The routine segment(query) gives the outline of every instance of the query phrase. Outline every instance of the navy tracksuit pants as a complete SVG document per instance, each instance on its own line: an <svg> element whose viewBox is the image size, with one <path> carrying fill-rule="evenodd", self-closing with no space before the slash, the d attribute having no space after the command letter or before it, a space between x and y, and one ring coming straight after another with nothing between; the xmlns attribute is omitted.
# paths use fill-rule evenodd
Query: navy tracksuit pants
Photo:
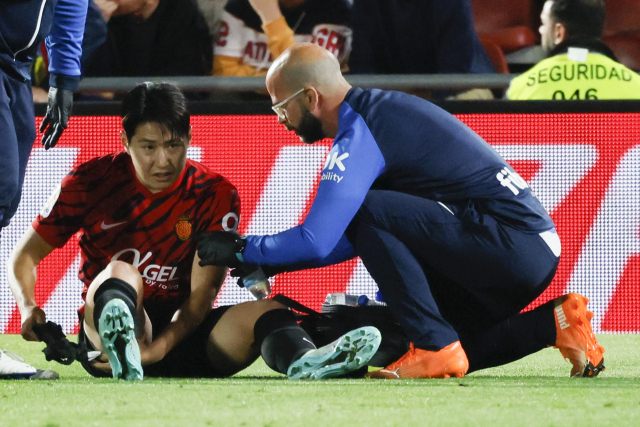
<svg viewBox="0 0 640 427"><path fill-rule="evenodd" d="M435 201L393 191L371 190L346 232L347 237L375 281L394 315L416 347L428 350L438 350L459 339L468 356L471 371L511 362L555 343L556 333L552 302L526 313L519 312L546 290L555 273L559 259L538 233L529 234L519 231L478 212L472 202L456 206L443 205Z"/></svg>
<svg viewBox="0 0 640 427"><path fill-rule="evenodd" d="M36 136L34 110L30 82L25 82L8 75L0 69L0 229L7 226L18 208L28 160Z"/></svg>

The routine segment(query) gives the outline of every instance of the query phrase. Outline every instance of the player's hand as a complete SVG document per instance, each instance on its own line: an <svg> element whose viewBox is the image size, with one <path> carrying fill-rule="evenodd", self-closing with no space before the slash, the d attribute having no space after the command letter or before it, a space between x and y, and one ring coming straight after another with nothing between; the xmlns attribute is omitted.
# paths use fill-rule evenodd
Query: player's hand
<svg viewBox="0 0 640 427"><path fill-rule="evenodd" d="M105 353L103 353L93 360L89 362L92 366L102 371L107 373L111 373L112 372L108 357Z"/></svg>
<svg viewBox="0 0 640 427"><path fill-rule="evenodd" d="M42 324L46 323L46 316L44 312L41 308L37 306L32 307L28 308L21 314L22 316L21 335L25 340L30 341L39 341L39 339L33 330L33 325L37 323Z"/></svg>
<svg viewBox="0 0 640 427"><path fill-rule="evenodd" d="M141 365L144 366L152 364L158 362L162 360L166 354L158 349L157 346L152 345L144 346L140 345Z"/></svg>
<svg viewBox="0 0 640 427"><path fill-rule="evenodd" d="M73 92L70 90L51 87L48 93L48 107L44 118L40 126L40 132L44 132L42 139L42 144L46 150L56 145L62 133L67 127L69 118L71 114L73 103Z"/></svg>
<svg viewBox="0 0 640 427"><path fill-rule="evenodd" d="M211 231L200 233L196 238L197 250L200 260L198 265L203 266L211 265L218 266L225 266L233 268L238 267L243 261L242 253L246 244L245 238L236 232L230 231Z"/></svg>

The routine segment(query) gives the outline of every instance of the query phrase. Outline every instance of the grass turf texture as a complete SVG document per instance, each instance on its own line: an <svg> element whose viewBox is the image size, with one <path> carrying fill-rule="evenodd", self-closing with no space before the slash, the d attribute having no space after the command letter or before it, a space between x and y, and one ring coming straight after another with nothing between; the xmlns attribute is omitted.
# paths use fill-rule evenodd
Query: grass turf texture
<svg viewBox="0 0 640 427"><path fill-rule="evenodd" d="M570 364L564 363L557 349L548 349L506 366L476 372L462 379L389 381L356 379L313 381L291 381L267 368L261 359L249 368L229 379L206 380L150 379L135 383L89 377L78 363L67 366L45 361L41 350L44 344L24 342L19 335L0 335L0 348L12 350L24 357L27 362L41 369L53 369L60 373L62 379L53 381L0 380L0 426L66 427L71 426L310 426L493 426L640 426L640 335L602 335L597 338L605 348L606 371L594 379L569 379Z"/></svg>

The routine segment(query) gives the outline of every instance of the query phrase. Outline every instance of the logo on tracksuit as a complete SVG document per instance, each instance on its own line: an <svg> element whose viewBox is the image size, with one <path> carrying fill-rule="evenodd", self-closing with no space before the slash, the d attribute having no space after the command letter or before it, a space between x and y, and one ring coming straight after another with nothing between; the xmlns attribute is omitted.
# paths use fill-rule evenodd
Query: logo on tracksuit
<svg viewBox="0 0 640 427"><path fill-rule="evenodd" d="M347 152L339 154L337 150L335 151L332 150L329 154L325 162L321 179L323 181L327 180L331 181L340 182L344 177L333 171L335 167L336 168L343 173L346 169L343 163L343 161L349 157L349 153Z"/></svg>

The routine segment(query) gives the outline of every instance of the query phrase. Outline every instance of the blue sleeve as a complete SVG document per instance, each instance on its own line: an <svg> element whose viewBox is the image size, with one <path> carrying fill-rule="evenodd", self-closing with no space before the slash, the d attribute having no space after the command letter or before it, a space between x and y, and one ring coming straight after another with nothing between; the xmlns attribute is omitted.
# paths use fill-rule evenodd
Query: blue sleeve
<svg viewBox="0 0 640 427"><path fill-rule="evenodd" d="M245 262L264 265L283 265L311 261L320 261L329 256L343 236L346 229L360 207L373 182L383 171L385 164L383 156L374 138L362 117L351 109L348 104L344 103L340 111L340 123L338 133L324 166L317 194L307 217L301 225L277 234L268 236L248 236L244 256Z"/></svg>
<svg viewBox="0 0 640 427"><path fill-rule="evenodd" d="M355 258L357 255L353 247L344 235L328 256L319 260L307 261L280 266L263 266L264 271L268 273L271 276L285 272L291 272L308 269L319 268L336 264Z"/></svg>
<svg viewBox="0 0 640 427"><path fill-rule="evenodd" d="M82 42L88 6L88 0L59 0L55 8L51 32L45 41L49 56L50 86L73 90L77 87L81 73L80 62L82 51Z"/></svg>

